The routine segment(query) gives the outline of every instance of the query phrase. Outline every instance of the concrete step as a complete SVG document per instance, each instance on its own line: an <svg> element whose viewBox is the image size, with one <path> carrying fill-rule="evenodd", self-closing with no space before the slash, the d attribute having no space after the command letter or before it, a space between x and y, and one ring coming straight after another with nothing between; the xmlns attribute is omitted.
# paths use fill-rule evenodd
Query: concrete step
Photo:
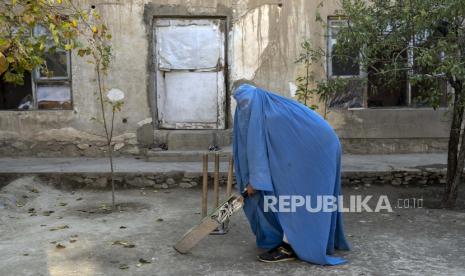
<svg viewBox="0 0 465 276"><path fill-rule="evenodd" d="M218 153L220 157L220 161L227 162L231 156L232 150L231 146L227 146L217 151L195 150L168 150L164 151L156 150L147 150L145 155L146 161L153 162L202 162L203 158L203 155L207 153L209 156L209 160L211 163L214 159L214 154Z"/></svg>
<svg viewBox="0 0 465 276"><path fill-rule="evenodd" d="M342 184L360 186L365 188L371 185L415 186L422 187L426 185L444 185L445 181L447 158L447 154L410 154L392 155L342 155ZM21 157L19 158L0 158L0 188L11 180L24 176L38 176L56 179L57 186L63 184L63 188L69 184L70 189L77 187L100 188L108 188L109 166L109 158L87 158L83 157L67 158L49 158ZM177 182L173 184L170 180L173 187L183 182L183 178L190 178L200 184L199 180L202 175L201 154L195 162L147 162L142 158L116 157L114 161L115 176L119 186L124 187L159 187L154 184L161 185L169 178L173 178ZM220 162L220 179L226 179L228 168L228 162ZM213 172L213 157L211 153L209 160L209 171L211 176Z"/></svg>

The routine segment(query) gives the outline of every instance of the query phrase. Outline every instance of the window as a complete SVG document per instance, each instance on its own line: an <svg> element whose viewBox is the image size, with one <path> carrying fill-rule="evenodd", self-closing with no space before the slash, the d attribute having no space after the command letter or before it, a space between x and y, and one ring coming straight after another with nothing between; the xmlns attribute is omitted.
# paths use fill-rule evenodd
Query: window
<svg viewBox="0 0 465 276"><path fill-rule="evenodd" d="M330 108L359 108L363 107L363 99L364 87L360 77L361 73L360 66L358 62L359 51L355 51L347 57L336 56L335 47L337 43L337 35L340 28L348 23L347 20L335 19L328 19L328 55L327 59L328 77L331 78L345 78L349 79L344 89L346 93L337 93L329 100L328 104Z"/></svg>
<svg viewBox="0 0 465 276"><path fill-rule="evenodd" d="M16 85L7 83L0 79L0 110L29 110L72 109L71 79L70 64L70 52L58 48L56 51L47 53L45 57L45 62L43 67L34 69L32 73L24 73L24 85ZM35 27L33 34L38 35L48 34L48 30L42 27ZM53 46L53 40L49 39L45 48L49 48Z"/></svg>
<svg viewBox="0 0 465 276"><path fill-rule="evenodd" d="M393 55L397 55L406 63L410 64L413 69L410 73L427 73L429 68L420 68L416 64L414 51L404 51L393 49L391 52L381 51L376 55L379 64L372 64L370 69L365 72L362 71L358 62L358 51L351 54L347 57L342 58L337 56L335 52L335 46L337 43L337 35L340 28L348 24L347 20L336 19L330 17L328 20L328 55L327 60L328 78L349 78L343 93L339 93L333 96L328 103L330 108L353 108L368 107L372 108L383 107L400 107L404 106L417 107L425 107L429 105L425 99L430 93L426 93L432 86L432 82L420 82L414 85L409 82L408 72L402 71L393 74L388 77L389 81L386 81L386 77L381 78L377 76L375 68L384 66L383 60L390 60ZM447 102L447 82L442 82L435 86L441 87L437 94L439 94L440 105L445 106ZM428 39L428 34L422 34L421 38L416 36L411 43L427 43ZM366 84L362 84L361 76L366 76L367 80Z"/></svg>
<svg viewBox="0 0 465 276"><path fill-rule="evenodd" d="M343 57L335 55L335 46L337 43L337 36L339 29L343 26L347 24L347 20L335 20L331 19L327 22L329 23L328 36L328 71L330 77L358 77L360 74L360 67L358 61L358 51L355 51L347 57Z"/></svg>
<svg viewBox="0 0 465 276"><path fill-rule="evenodd" d="M431 100L431 97L438 105L443 107L447 106L447 98L448 84L445 79L431 78L425 78L425 79L409 85L410 105L417 107L428 107L430 104L427 99ZM430 76L434 69L434 68L423 67L418 64L416 58L420 53L417 47L413 47L409 52L409 63L412 67L411 74L422 76ZM427 47L432 41L432 37L431 32L424 31L426 32L418 34L412 39L411 46L422 46ZM444 52L440 52L432 57L438 63L444 59ZM434 93L431 93L433 89Z"/></svg>
<svg viewBox="0 0 465 276"><path fill-rule="evenodd" d="M375 54L376 59L376 63L371 65L371 66L367 71L367 107L373 107L371 108L382 107L404 106L408 105L408 97L407 92L408 88L407 73L406 71L389 71L393 73L381 76L376 74L377 68L381 70L385 65L384 61L391 60L393 56L400 55L399 60L407 60L407 56L406 52L401 53L401 49L390 49L389 51L383 50Z"/></svg>

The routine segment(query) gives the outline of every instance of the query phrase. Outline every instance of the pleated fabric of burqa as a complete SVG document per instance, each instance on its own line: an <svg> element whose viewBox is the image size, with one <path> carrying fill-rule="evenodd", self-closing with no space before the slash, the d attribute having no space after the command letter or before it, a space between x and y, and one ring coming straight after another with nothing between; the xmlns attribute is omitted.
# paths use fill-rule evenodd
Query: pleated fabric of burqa
<svg viewBox="0 0 465 276"><path fill-rule="evenodd" d="M339 196L341 192L340 172L341 166L341 147L338 137L332 128L318 113L295 101L247 84L243 84L237 88L234 94L237 104L234 118L233 147L235 174L239 191L243 191L250 182L257 193L245 200L244 210L256 239L257 246L263 248L273 248L281 243L284 234L299 258L308 262L323 265L335 265L345 263L345 259L332 255L335 249L350 250L344 234L342 213L338 211L324 212L310 212L304 207L296 208L295 212L274 212L269 210L265 213L264 206L265 196L309 196L312 200L311 205L315 207L317 196Z"/></svg>

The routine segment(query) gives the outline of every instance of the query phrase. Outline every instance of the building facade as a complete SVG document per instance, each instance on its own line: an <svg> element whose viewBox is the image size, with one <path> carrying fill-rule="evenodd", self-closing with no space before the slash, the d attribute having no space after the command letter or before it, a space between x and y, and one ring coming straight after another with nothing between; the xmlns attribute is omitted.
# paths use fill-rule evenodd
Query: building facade
<svg viewBox="0 0 465 276"><path fill-rule="evenodd" d="M301 43L307 39L316 47L327 49L329 53L337 41L333 38L341 19L332 17L338 13L338 0L317 1L297 0L143 0L83 1L81 5L95 5L105 20L113 37L113 58L110 73L106 81L108 88L118 88L126 93L125 103L115 122L115 151L125 155L140 155L146 148L161 145L169 150L206 150L209 145L228 146L231 142L232 121L235 104L231 94L232 86L239 81L251 81L266 89L291 97L295 95L295 79L302 74L302 66L294 61L302 50ZM96 95L96 80L92 65L74 53L62 51L48 57L48 65L55 73L53 79L33 71L23 87L14 87L5 83L0 83L0 156L101 156L105 150L102 126L92 118L99 117L99 105ZM345 99L339 99L329 106L328 119L339 135L346 153L384 153L437 152L446 151L449 125L449 118L446 107L435 110L414 102L415 90L405 84L392 91L383 91L371 96L366 88L350 91ZM354 64L348 65L332 60L329 55L324 63L312 65L315 79L343 76L356 77L362 73ZM327 27L316 20L316 13L328 20Z"/></svg>

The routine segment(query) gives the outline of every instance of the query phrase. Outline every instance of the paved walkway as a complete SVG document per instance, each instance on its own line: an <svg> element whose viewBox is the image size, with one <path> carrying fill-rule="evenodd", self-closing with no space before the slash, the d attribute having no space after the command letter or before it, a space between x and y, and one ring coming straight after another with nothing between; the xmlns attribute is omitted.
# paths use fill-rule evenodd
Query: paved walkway
<svg viewBox="0 0 465 276"><path fill-rule="evenodd" d="M372 172L403 171L416 170L420 168L430 168L440 169L445 168L446 162L446 154L397 154L393 155L343 155L343 172ZM0 173L96 173L108 171L108 160L104 158L0 158ZM201 172L201 162L147 162L141 159L131 158L117 158L115 162L116 172L123 173L153 173L174 171L195 172ZM225 172L227 169L227 164L223 162L220 167L220 171ZM210 168L213 168L213 164L210 164Z"/></svg>

